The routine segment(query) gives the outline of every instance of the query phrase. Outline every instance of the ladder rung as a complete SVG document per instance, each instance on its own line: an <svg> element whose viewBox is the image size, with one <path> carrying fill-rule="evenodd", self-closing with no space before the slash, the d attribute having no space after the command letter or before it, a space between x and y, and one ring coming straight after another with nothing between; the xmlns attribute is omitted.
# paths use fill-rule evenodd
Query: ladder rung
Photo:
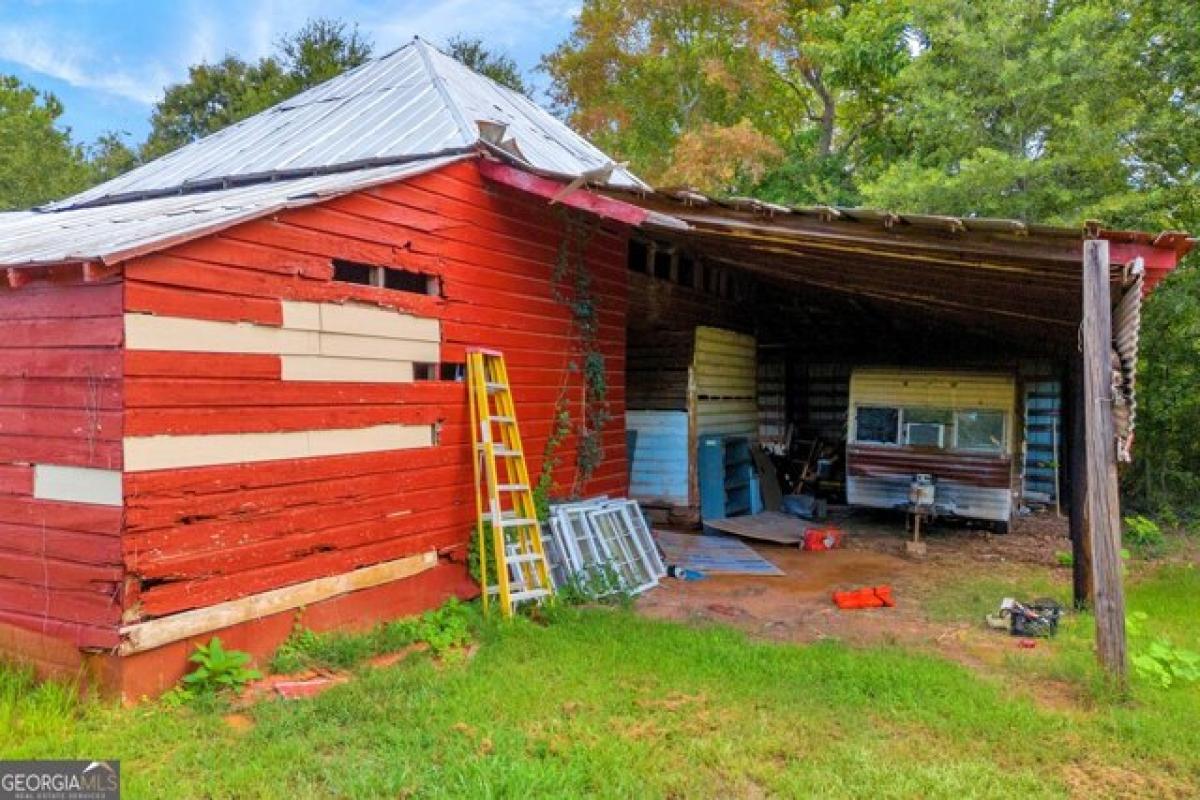
<svg viewBox="0 0 1200 800"><path fill-rule="evenodd" d="M511 416L499 415L494 415L489 418L492 422L507 424L511 424L516 422L515 418Z"/></svg>
<svg viewBox="0 0 1200 800"><path fill-rule="evenodd" d="M512 458L521 457L522 455L521 451L513 450L507 448L499 447L494 449L493 454L498 457L508 457Z"/></svg>
<svg viewBox="0 0 1200 800"><path fill-rule="evenodd" d="M520 492L529 490L529 486L527 484L515 483L510 484L497 484L497 490L501 492Z"/></svg>
<svg viewBox="0 0 1200 800"><path fill-rule="evenodd" d="M513 603L528 600L541 599L551 595L551 591L546 589L533 589L529 590L524 590L510 593L510 599Z"/></svg>
<svg viewBox="0 0 1200 800"><path fill-rule="evenodd" d="M507 555L505 559L507 564L535 563L544 559L544 555L534 552L515 555Z"/></svg>
<svg viewBox="0 0 1200 800"><path fill-rule="evenodd" d="M499 524L501 528L508 527L520 527L538 525L538 521L536 519L526 518L506 518L501 520Z"/></svg>
<svg viewBox="0 0 1200 800"><path fill-rule="evenodd" d="M485 385L489 394L493 394L498 392L507 390L508 388L507 384L495 382L487 382Z"/></svg>

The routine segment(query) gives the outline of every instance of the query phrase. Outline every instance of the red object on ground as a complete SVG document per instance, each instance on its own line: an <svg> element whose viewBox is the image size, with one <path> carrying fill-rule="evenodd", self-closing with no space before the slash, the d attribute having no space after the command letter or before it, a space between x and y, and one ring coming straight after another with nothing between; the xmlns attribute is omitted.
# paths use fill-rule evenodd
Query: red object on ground
<svg viewBox="0 0 1200 800"><path fill-rule="evenodd" d="M1022 649L1034 649L1037 645L1037 641L1030 639L1022 639L1018 641L1018 647Z"/></svg>
<svg viewBox="0 0 1200 800"><path fill-rule="evenodd" d="M839 608L844 610L865 608L894 607L895 601L890 586L885 585L876 587L868 587L846 591L834 592L832 596L833 601Z"/></svg>
<svg viewBox="0 0 1200 800"><path fill-rule="evenodd" d="M834 549L841 546L842 540L844 535L843 531L835 526L830 526L822 528L809 528L804 534L803 550L818 552Z"/></svg>

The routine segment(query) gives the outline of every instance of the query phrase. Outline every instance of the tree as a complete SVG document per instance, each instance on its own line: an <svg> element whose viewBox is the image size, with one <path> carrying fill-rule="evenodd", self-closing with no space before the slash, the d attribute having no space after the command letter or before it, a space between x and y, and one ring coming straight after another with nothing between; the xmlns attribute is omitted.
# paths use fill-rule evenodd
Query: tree
<svg viewBox="0 0 1200 800"><path fill-rule="evenodd" d="M848 180L847 155L864 129L878 123L895 75L908 60L904 37L905 23L898 0L713 0L671 2L592 0L584 5L569 39L542 62L552 79L552 96L559 111L602 147L631 160L634 168L653 182L685 182L713 192L744 191L755 184L773 199L810 200L830 181L792 181L804 174L825 176L841 191Z"/></svg>
<svg viewBox="0 0 1200 800"><path fill-rule="evenodd" d="M53 94L39 91L13 76L0 76L0 210L24 209L80 190L90 184L91 174L83 149L72 141L70 132L55 126L63 111L63 106Z"/></svg>
<svg viewBox="0 0 1200 800"><path fill-rule="evenodd" d="M277 43L278 54L262 58L252 65L231 54L215 64L202 64L190 67L188 81L167 88L151 117L151 133L140 151L142 160L153 159L261 111L295 94L363 63L371 54L373 45L352 28L340 21L317 19Z"/></svg>
<svg viewBox="0 0 1200 800"><path fill-rule="evenodd" d="M530 91L522 76L520 69L514 60L506 54L489 51L481 39L457 35L448 40L446 46L448 54L473 70L490 78L504 86L529 97Z"/></svg>

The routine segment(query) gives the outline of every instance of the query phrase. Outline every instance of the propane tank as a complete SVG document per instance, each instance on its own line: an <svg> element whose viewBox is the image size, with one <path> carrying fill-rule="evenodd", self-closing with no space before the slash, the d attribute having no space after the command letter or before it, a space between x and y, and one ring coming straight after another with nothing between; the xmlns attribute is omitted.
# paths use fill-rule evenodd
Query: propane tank
<svg viewBox="0 0 1200 800"><path fill-rule="evenodd" d="M933 476L929 474L916 474L910 484L909 491L909 504L915 508L931 508L935 503L936 487Z"/></svg>

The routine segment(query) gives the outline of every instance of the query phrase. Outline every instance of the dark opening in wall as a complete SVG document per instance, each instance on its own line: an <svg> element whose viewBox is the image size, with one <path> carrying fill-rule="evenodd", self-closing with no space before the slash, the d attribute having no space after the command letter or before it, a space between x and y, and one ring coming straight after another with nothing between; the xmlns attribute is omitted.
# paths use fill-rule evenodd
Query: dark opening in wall
<svg viewBox="0 0 1200 800"><path fill-rule="evenodd" d="M436 277L421 273L401 269L385 268L383 278L385 288L414 293L430 295L439 295L439 283Z"/></svg>
<svg viewBox="0 0 1200 800"><path fill-rule="evenodd" d="M645 242L635 239L630 239L627 254L627 265L630 270L645 274L647 268L648 248Z"/></svg>
<svg viewBox="0 0 1200 800"><path fill-rule="evenodd" d="M446 381L465 381L465 363L443 362L440 365L440 379Z"/></svg>
<svg viewBox="0 0 1200 800"><path fill-rule="evenodd" d="M424 362L414 362L413 367L415 381L428 381L437 380L440 371L438 363Z"/></svg>
<svg viewBox="0 0 1200 800"><path fill-rule="evenodd" d="M671 269L672 255L671 251L664 249L657 249L654 254L654 276L659 279L664 280L670 280L671 276Z"/></svg>
<svg viewBox="0 0 1200 800"><path fill-rule="evenodd" d="M333 259L333 280L337 281L362 285L374 285L372 279L372 271L374 267L356 262Z"/></svg>
<svg viewBox="0 0 1200 800"><path fill-rule="evenodd" d="M332 262L334 271L333 277L335 281L371 286L398 291L435 296L440 294L440 282L436 276L400 268L393 268L356 262L335 258Z"/></svg>
<svg viewBox="0 0 1200 800"><path fill-rule="evenodd" d="M680 254L678 261L678 272L677 281L681 286L691 287L695 287L695 263L691 257L686 255Z"/></svg>

